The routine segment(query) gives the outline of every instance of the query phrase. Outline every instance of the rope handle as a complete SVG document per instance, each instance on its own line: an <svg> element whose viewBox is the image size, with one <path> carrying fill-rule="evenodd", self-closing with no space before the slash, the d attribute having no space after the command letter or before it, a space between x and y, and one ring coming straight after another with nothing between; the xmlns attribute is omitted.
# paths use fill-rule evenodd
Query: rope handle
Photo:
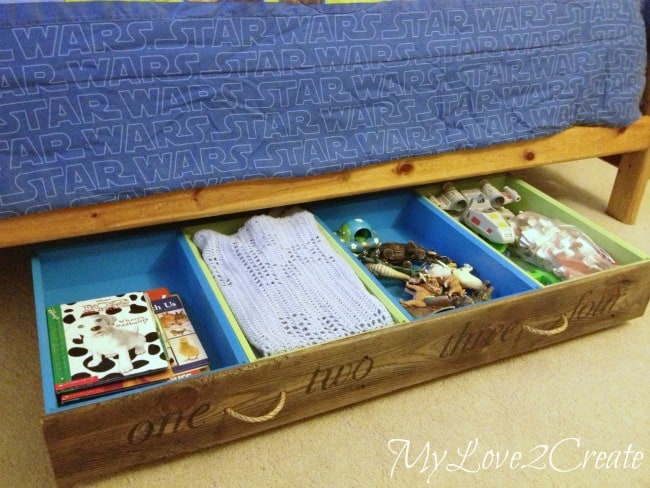
<svg viewBox="0 0 650 488"><path fill-rule="evenodd" d="M271 411L264 415L260 416L250 416L242 414L229 407L225 408L224 412L236 419L246 422L251 423L258 423L265 422L272 419L277 416L284 406L286 401L286 392L283 390L281 390L279 400L277 404Z"/></svg>
<svg viewBox="0 0 650 488"><path fill-rule="evenodd" d="M547 336L551 336L559 334L565 331L568 327L569 321L566 315L562 314L560 320L563 322L558 327L551 329L538 329L526 324L523 325L523 328L529 332L538 335Z"/></svg>

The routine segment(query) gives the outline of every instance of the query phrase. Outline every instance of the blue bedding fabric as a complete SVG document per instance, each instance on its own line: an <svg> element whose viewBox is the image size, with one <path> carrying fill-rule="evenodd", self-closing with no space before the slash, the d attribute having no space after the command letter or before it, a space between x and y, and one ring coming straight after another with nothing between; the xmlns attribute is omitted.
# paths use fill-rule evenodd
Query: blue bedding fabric
<svg viewBox="0 0 650 488"><path fill-rule="evenodd" d="M644 10L641 0L396 0L363 3L315 2L4 2L0 7L0 217L139 197L149 194L263 177L296 177L344 170L404 157L482 147L552 134L574 125L626 126L637 120L647 57Z"/></svg>

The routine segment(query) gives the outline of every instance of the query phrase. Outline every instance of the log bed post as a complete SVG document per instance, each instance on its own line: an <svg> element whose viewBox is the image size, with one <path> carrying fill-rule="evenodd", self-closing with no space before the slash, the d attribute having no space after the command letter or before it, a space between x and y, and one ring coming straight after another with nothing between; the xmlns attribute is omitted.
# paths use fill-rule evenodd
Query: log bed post
<svg viewBox="0 0 650 488"><path fill-rule="evenodd" d="M606 211L609 215L625 223L630 224L635 223L636 219L645 191L648 179L650 175L650 150L646 149L645 151L629 153L622 155L618 164L618 169L617 173Z"/></svg>
<svg viewBox="0 0 650 488"><path fill-rule="evenodd" d="M648 179L650 175L650 148L643 151L623 154L617 163L618 169L606 212L611 216L627 224L634 224L645 192ZM646 84L641 103L641 110L644 115L650 115L650 70L646 70Z"/></svg>

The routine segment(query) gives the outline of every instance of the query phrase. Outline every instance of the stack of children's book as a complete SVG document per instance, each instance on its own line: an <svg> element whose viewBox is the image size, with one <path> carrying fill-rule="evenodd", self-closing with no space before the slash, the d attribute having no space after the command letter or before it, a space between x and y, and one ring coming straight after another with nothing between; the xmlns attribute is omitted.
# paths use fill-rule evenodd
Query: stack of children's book
<svg viewBox="0 0 650 488"><path fill-rule="evenodd" d="M46 311L55 391L61 404L94 397L160 382L199 372L208 368L208 358L178 296L170 296L166 289L158 289L147 292L139 291L47 307Z"/></svg>
<svg viewBox="0 0 650 488"><path fill-rule="evenodd" d="M169 356L169 359L175 378L192 375L209 369L208 357L186 311L180 296L170 294L167 289L162 288L147 292L151 300L153 310L157 318Z"/></svg>

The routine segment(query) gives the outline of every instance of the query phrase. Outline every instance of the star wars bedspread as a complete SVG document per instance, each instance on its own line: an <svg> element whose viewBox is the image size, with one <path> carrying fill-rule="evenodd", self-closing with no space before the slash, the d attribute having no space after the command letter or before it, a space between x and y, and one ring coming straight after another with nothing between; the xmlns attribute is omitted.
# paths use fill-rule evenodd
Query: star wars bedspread
<svg viewBox="0 0 650 488"><path fill-rule="evenodd" d="M261 177L295 177L341 170L409 156L480 147L551 134L573 125L626 126L637 119L647 57L641 0L397 0L385 2L342 3L186 2L16 2L0 4L0 217L142 196L147 194Z"/></svg>

